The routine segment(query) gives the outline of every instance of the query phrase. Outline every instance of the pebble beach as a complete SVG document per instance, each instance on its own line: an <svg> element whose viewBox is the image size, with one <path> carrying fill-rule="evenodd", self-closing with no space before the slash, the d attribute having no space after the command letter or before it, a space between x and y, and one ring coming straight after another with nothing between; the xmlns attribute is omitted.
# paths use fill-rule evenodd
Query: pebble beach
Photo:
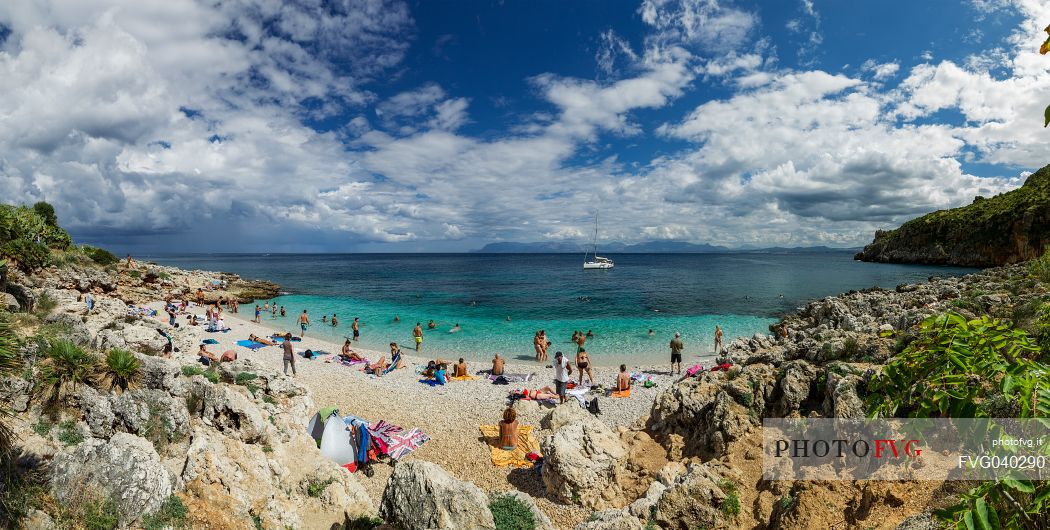
<svg viewBox="0 0 1050 530"><path fill-rule="evenodd" d="M418 458L439 464L459 479L470 481L489 492L515 489L531 494L537 503L559 527L570 527L585 519L590 512L579 507L556 504L544 498L542 480L535 470L492 466L488 447L480 437L479 426L498 423L506 406L509 392L523 388L535 389L553 385L553 370L548 363L507 360L504 373L535 373L528 383L492 384L484 375L472 381L451 381L445 386L434 387L421 383L415 367L437 357L449 359L449 355L440 351L429 351L425 348L419 352L403 347L405 367L379 378L363 372L363 364L347 366L337 362L325 362L326 354L311 360L297 356L295 381L308 389L317 407L336 406L343 415L351 414L374 422L381 419L408 428L419 427L431 438L408 458ZM207 346L210 352L220 354L231 349L242 359L251 359L275 370L283 370L281 346L269 346L254 350L235 344L253 334L267 337L275 333L292 332L297 338L299 329L285 329L265 314L261 323L252 322L249 304L243 304L241 313L222 312L229 332L207 332L203 326L187 326L185 314L179 317L182 335L198 344L209 337L219 342ZM598 418L614 429L628 426L647 416L657 395L680 376L668 374L668 366L628 366L628 371L652 374L656 386L648 388L635 384L629 398L614 399L599 396L601 412ZM521 425L532 425L537 441L551 432L541 427L541 421L556 405L533 401L519 401L515 406ZM392 466L376 465L373 477L356 474L374 502L379 503ZM311 350L337 354L343 345L318 339L308 330L302 341L295 343L296 352ZM614 384L618 367L594 366L593 371L596 382L609 388ZM174 355L183 365L197 362L196 351L181 351ZM388 353L353 347L356 352L373 361ZM490 368L492 363L471 362L470 373ZM158 319L166 321L162 301L149 304L158 311ZM696 362L711 363L687 355L682 369ZM205 309L194 305L186 311L203 317ZM579 406L571 398L564 406ZM304 428L310 418L300 418ZM579 381L574 368L573 379Z"/></svg>

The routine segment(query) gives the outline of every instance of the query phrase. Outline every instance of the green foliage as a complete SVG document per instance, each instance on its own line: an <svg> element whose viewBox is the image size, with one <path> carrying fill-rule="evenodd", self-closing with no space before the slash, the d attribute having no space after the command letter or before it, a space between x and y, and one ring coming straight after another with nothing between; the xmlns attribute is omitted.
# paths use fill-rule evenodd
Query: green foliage
<svg viewBox="0 0 1050 530"><path fill-rule="evenodd" d="M64 446L74 446L79 444L84 441L84 436L77 427L76 421L71 420L66 420L59 424L57 438Z"/></svg>
<svg viewBox="0 0 1050 530"><path fill-rule="evenodd" d="M251 520L252 518L253 525L256 530L264 530L260 516L256 515L252 515Z"/></svg>
<svg viewBox="0 0 1050 530"><path fill-rule="evenodd" d="M50 264L51 258L50 250L45 245L28 240L22 239L15 239L4 243L0 248L0 254L4 255L17 263L22 270L29 272L45 267Z"/></svg>
<svg viewBox="0 0 1050 530"><path fill-rule="evenodd" d="M142 274L140 270L134 269L131 270L127 271L128 276L137 279L141 278Z"/></svg>
<svg viewBox="0 0 1050 530"><path fill-rule="evenodd" d="M46 437L50 435L51 430L54 425L52 421L45 416L41 416L37 423L33 424L32 428L35 433L42 437Z"/></svg>
<svg viewBox="0 0 1050 530"><path fill-rule="evenodd" d="M196 375L201 375L205 373L205 371L202 366L198 365L184 365L181 369L182 374L187 377L192 377Z"/></svg>
<svg viewBox="0 0 1050 530"><path fill-rule="evenodd" d="M17 352L17 341L9 322L3 318L0 322L0 377L17 373L23 368L23 362ZM0 460L4 460L8 457L12 447L11 430L4 421L6 416L11 414L5 402L0 402Z"/></svg>
<svg viewBox="0 0 1050 530"><path fill-rule="evenodd" d="M120 388L123 392L136 385L141 376L140 369L140 362L131 351L120 349L112 349L107 354L103 368L102 379L109 382L110 389Z"/></svg>
<svg viewBox="0 0 1050 530"><path fill-rule="evenodd" d="M866 406L871 417L1003 417L1004 413L1021 418L1050 417L1050 366L1045 363L1046 352L1035 345L1026 332L986 316L968 321L959 315L951 313L930 318L922 323L919 337L885 367L882 374L871 381ZM937 517L955 528L1038 528L1038 522L1050 516L1050 482L1032 482L1007 479L985 482L965 493L956 505L936 513Z"/></svg>
<svg viewBox="0 0 1050 530"><path fill-rule="evenodd" d="M74 518L79 518L83 527L89 530L112 530L118 527L120 519L120 512L116 501L109 496L99 495L83 500L79 506L79 517L74 516Z"/></svg>
<svg viewBox="0 0 1050 530"><path fill-rule="evenodd" d="M795 500L794 496L789 493L779 498L779 504L782 511L788 510L793 504Z"/></svg>
<svg viewBox="0 0 1050 530"><path fill-rule="evenodd" d="M205 378L209 381L214 384L220 384L221 378L215 367L213 366L206 370L203 374Z"/></svg>
<svg viewBox="0 0 1050 530"><path fill-rule="evenodd" d="M1043 283L1050 283L1050 248L1047 248L1041 256L1028 262L1028 270L1030 275Z"/></svg>
<svg viewBox="0 0 1050 530"><path fill-rule="evenodd" d="M181 499L175 495L171 495L166 499L157 512L151 515L147 515L142 518L142 526L143 530L163 530L169 528L179 529L187 527L187 521L188 509Z"/></svg>
<svg viewBox="0 0 1050 530"><path fill-rule="evenodd" d="M38 318L43 318L50 314L58 304L55 300L45 293L36 298L33 304L33 312Z"/></svg>
<svg viewBox="0 0 1050 530"><path fill-rule="evenodd" d="M844 341L841 353L841 357L848 359L855 357L859 351L859 345L857 339L853 337L849 337Z"/></svg>
<svg viewBox="0 0 1050 530"><path fill-rule="evenodd" d="M41 201L34 204L32 208L35 213L49 226L54 227L58 226L57 216L53 206L46 202Z"/></svg>
<svg viewBox="0 0 1050 530"><path fill-rule="evenodd" d="M39 375L37 383L37 389L43 396L46 408L54 413L67 392L74 392L78 384L89 380L94 371L98 361L95 356L86 352L75 344L67 340L55 340L45 352L47 358L39 363Z"/></svg>
<svg viewBox="0 0 1050 530"><path fill-rule="evenodd" d="M738 490L736 484L730 481L726 480L720 483L720 487L726 495L725 499L721 502L721 510L723 514L729 517L735 517L740 513L741 507Z"/></svg>
<svg viewBox="0 0 1050 530"><path fill-rule="evenodd" d="M498 495L491 500L489 507L495 522L495 529L500 530L533 530L536 526L535 518L530 508L522 500L510 495Z"/></svg>
<svg viewBox="0 0 1050 530"><path fill-rule="evenodd" d="M877 417L989 417L979 405L993 394L1002 394L1014 400L1031 416L1039 404L1032 399L1040 380L1050 377L1049 367L1039 361L1041 352L1024 331L987 316L968 321L957 313L948 314L929 318L922 323L919 338L885 366L882 374L869 383L867 405L869 415ZM1045 414L1050 412L1050 378L1039 392L1046 395Z"/></svg>
<svg viewBox="0 0 1050 530"><path fill-rule="evenodd" d="M308 496L316 498L321 496L328 486L334 482L333 477L325 480L318 480L310 479L307 485L307 492Z"/></svg>
<svg viewBox="0 0 1050 530"><path fill-rule="evenodd" d="M349 519L345 521L342 527L342 530L371 530L385 523L382 519L365 516L361 516L353 519Z"/></svg>
<svg viewBox="0 0 1050 530"><path fill-rule="evenodd" d="M120 260L117 256L106 250L101 248L87 245L82 245L81 248L82 252L98 264L104 266L115 264L119 262Z"/></svg>

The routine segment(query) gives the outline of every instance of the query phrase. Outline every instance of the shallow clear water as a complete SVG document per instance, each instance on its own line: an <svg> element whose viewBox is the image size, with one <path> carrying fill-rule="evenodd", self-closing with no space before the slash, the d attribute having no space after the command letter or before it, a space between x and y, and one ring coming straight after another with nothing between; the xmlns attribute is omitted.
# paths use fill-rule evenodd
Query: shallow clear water
<svg viewBox="0 0 1050 530"><path fill-rule="evenodd" d="M587 341L587 350L598 364L651 364L667 362L667 343L677 330L686 342L686 359L711 354L715 324L721 325L727 339L766 331L775 318L813 299L872 286L888 287L925 280L932 275L962 275L974 269L853 262L851 252L785 254L712 254L612 255L616 269L582 271L580 256L565 254L365 254L284 255L156 255L143 258L178 267L232 272L247 278L275 280L289 293L276 299L289 313L270 322L280 328L298 331L294 319L306 308L314 324L307 333L340 340L349 333L352 317L361 317L362 346L385 351L391 340L411 346L414 323L424 324L424 351L437 356L489 359L497 351L510 358L533 359L532 336L537 329L545 329L553 344L550 350L575 351L569 341L573 330L592 330L595 336ZM339 315L340 326L321 325L321 316ZM425 329L430 319L438 323L435 330ZM448 333L459 322L461 332Z"/></svg>

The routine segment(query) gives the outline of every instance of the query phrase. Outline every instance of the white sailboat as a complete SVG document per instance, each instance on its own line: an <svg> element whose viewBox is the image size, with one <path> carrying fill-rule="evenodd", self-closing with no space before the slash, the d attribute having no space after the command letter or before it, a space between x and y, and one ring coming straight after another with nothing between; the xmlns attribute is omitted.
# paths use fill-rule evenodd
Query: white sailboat
<svg viewBox="0 0 1050 530"><path fill-rule="evenodd" d="M614 267L614 263L611 259L597 255L598 216L596 212L595 221L595 229L593 247L593 259L588 259L588 253L585 253L583 269L611 269Z"/></svg>

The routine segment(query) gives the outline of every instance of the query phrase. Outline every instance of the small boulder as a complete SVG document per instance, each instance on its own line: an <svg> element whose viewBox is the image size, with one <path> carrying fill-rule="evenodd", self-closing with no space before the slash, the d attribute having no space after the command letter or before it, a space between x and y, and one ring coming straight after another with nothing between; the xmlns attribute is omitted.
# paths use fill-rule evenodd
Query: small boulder
<svg viewBox="0 0 1050 530"><path fill-rule="evenodd" d="M15 296L6 292L2 292L4 293L0 293L0 308L1 308L9 312L15 312L19 311L20 307L18 300Z"/></svg>
<svg viewBox="0 0 1050 530"><path fill-rule="evenodd" d="M542 453L545 457L543 471L543 480L549 494L561 501L596 508L623 507L622 490L616 480L616 474L624 468L628 453L620 437L602 422L593 417L563 426L541 442Z"/></svg>
<svg viewBox="0 0 1050 530"><path fill-rule="evenodd" d="M596 512L586 521L576 526L574 530L643 530L644 526L639 519L627 513L617 510Z"/></svg>
<svg viewBox="0 0 1050 530"><path fill-rule="evenodd" d="M64 503L74 502L89 491L108 496L115 501L120 512L121 523L127 525L144 515L154 513L173 492L172 477L162 464L158 454L147 440L125 433L117 433L108 441L92 438L77 446L72 452L61 453L54 459L51 470L51 489L58 501Z"/></svg>
<svg viewBox="0 0 1050 530"><path fill-rule="evenodd" d="M495 529L495 524L488 503L488 497L474 484L457 480L436 464L417 460L397 464L384 490L379 515L389 523L405 530L456 529L466 530Z"/></svg>
<svg viewBox="0 0 1050 530"><path fill-rule="evenodd" d="M263 442L267 435L267 422L263 414L255 404L226 384L212 384L200 376L196 376L192 382L191 393L199 399L199 404L196 410L189 411L193 414L197 414L207 424L214 427L224 434L238 438L247 443Z"/></svg>
<svg viewBox="0 0 1050 530"><path fill-rule="evenodd" d="M575 400L571 400L556 407L541 420L541 428L548 429L554 431L559 429L563 426L575 422L588 420L593 418L592 414L584 409Z"/></svg>

